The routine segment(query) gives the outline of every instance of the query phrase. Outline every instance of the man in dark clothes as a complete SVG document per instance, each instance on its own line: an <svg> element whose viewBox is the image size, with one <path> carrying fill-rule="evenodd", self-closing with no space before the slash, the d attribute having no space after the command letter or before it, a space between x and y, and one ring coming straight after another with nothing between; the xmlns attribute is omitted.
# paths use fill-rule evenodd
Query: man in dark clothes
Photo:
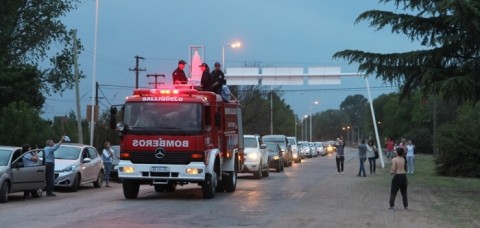
<svg viewBox="0 0 480 228"><path fill-rule="evenodd" d="M215 68L211 73L213 79L212 83L212 91L218 94L221 94L223 84L224 85L226 85L226 81L224 73L220 70L221 64L217 62L214 64Z"/></svg>
<svg viewBox="0 0 480 228"><path fill-rule="evenodd" d="M172 74L172 78L173 84L187 84L188 80L183 69L185 68L186 63L183 59L178 62L178 66Z"/></svg>

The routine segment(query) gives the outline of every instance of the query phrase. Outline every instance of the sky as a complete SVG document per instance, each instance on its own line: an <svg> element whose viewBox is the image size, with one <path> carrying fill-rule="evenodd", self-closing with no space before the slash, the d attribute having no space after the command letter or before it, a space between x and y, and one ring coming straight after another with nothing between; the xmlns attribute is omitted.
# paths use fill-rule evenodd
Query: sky
<svg viewBox="0 0 480 228"><path fill-rule="evenodd" d="M368 26L366 21L355 24L355 19L363 12L374 9L396 11L392 4L379 4L377 0L247 0L240 1L223 0L99 0L95 77L100 86L100 110L104 111L114 104L122 104L126 96L130 95L135 84L135 73L128 70L135 68L135 55L144 57L139 66L147 70L140 73L139 83L141 87L146 87L153 78L147 79L146 75L157 73L164 74L170 77L179 59L189 60L189 46L200 45L204 47L205 60L210 66L222 60L222 49L224 45L236 41L242 42L241 48L225 48L225 67L241 67L253 63L277 67L341 67L343 73L356 73L358 65L354 64L350 65L343 60L331 59L334 53L347 49L384 53L401 52L419 49L419 45L412 42L402 34L392 34L389 29L379 30ZM361 94L368 97L364 79L359 77L342 77L341 85L293 86L282 86L286 103L290 105L298 116L319 112L329 109L338 109L342 101L349 95ZM95 24L96 0L82 0L77 10L68 13L62 20L68 28L77 30L77 35L85 49L79 57L80 70L87 76L80 83L82 117L85 118L86 106L91 104L94 60ZM69 90L60 95L58 94L48 97L43 111L43 118L51 119L55 116L63 116L76 109L74 90ZM374 78L378 75L368 75L373 99L381 94L395 92L397 88Z"/></svg>

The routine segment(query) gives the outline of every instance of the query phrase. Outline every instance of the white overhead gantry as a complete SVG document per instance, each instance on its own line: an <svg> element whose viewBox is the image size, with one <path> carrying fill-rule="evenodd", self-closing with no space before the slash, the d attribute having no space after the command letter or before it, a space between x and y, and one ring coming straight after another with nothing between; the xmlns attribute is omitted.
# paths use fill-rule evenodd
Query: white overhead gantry
<svg viewBox="0 0 480 228"><path fill-rule="evenodd" d="M264 68L250 67L244 68L227 68L226 75L227 85L268 85L272 86L295 85L302 86L306 84L309 85L330 85L341 84L341 76L364 76L363 74L357 73L342 73L340 67L311 67L307 68L299 67L268 67ZM368 79L368 77L364 77L366 81L366 88L368 92L370 107L372 115L372 119L376 137L377 145L381 162L382 168L384 168L384 162L381 143L379 137L371 96ZM272 101L271 98L271 118L273 119ZM271 123L271 133L273 133L273 123Z"/></svg>

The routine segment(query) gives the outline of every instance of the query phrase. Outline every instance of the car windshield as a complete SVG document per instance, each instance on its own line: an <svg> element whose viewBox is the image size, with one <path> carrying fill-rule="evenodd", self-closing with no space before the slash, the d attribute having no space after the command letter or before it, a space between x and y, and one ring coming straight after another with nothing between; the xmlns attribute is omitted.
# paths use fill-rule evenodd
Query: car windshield
<svg viewBox="0 0 480 228"><path fill-rule="evenodd" d="M6 166L8 164L12 151L10 150L8 150L0 149L0 166Z"/></svg>
<svg viewBox="0 0 480 228"><path fill-rule="evenodd" d="M76 147L67 147L61 146L54 152L55 158L56 159L76 160L78 159L80 151L80 148Z"/></svg>
<svg viewBox="0 0 480 228"><path fill-rule="evenodd" d="M202 108L200 104L196 103L161 102L131 102L126 104L125 103L124 117L123 121L127 128L133 130L172 130L181 133L195 131L200 131L202 127Z"/></svg>
<svg viewBox="0 0 480 228"><path fill-rule="evenodd" d="M288 138L288 143L291 145L296 145L294 138Z"/></svg>
<svg viewBox="0 0 480 228"><path fill-rule="evenodd" d="M277 145L272 143L267 143L266 146L267 144L267 149L266 147L267 152L273 154L277 154L279 153Z"/></svg>
<svg viewBox="0 0 480 228"><path fill-rule="evenodd" d="M257 139L255 138L244 138L244 146L247 148L256 148L258 147L257 143Z"/></svg>

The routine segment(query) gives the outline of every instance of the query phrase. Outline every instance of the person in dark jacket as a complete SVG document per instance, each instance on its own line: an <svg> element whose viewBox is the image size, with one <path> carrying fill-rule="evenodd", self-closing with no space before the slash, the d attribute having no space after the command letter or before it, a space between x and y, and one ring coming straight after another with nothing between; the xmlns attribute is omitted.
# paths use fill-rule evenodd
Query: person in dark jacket
<svg viewBox="0 0 480 228"><path fill-rule="evenodd" d="M360 164L359 173L358 171L358 176L361 176L366 177L366 174L364 164L366 160L367 156L367 147L363 138L361 141L361 143L358 147L358 155Z"/></svg>
<svg viewBox="0 0 480 228"><path fill-rule="evenodd" d="M184 60L180 60L178 63L178 67L176 68L172 74L172 80L173 84L187 84L188 80L183 69L185 68L186 63Z"/></svg>
<svg viewBox="0 0 480 228"><path fill-rule="evenodd" d="M212 84L212 91L218 94L221 94L223 85L226 85L226 81L225 76L221 69L221 64L217 62L214 64L215 68L211 73L213 79Z"/></svg>
<svg viewBox="0 0 480 228"><path fill-rule="evenodd" d="M212 77L210 73L210 69L208 65L209 64L203 63L198 67L200 67L202 71L201 84L201 89L205 91L212 91Z"/></svg>

